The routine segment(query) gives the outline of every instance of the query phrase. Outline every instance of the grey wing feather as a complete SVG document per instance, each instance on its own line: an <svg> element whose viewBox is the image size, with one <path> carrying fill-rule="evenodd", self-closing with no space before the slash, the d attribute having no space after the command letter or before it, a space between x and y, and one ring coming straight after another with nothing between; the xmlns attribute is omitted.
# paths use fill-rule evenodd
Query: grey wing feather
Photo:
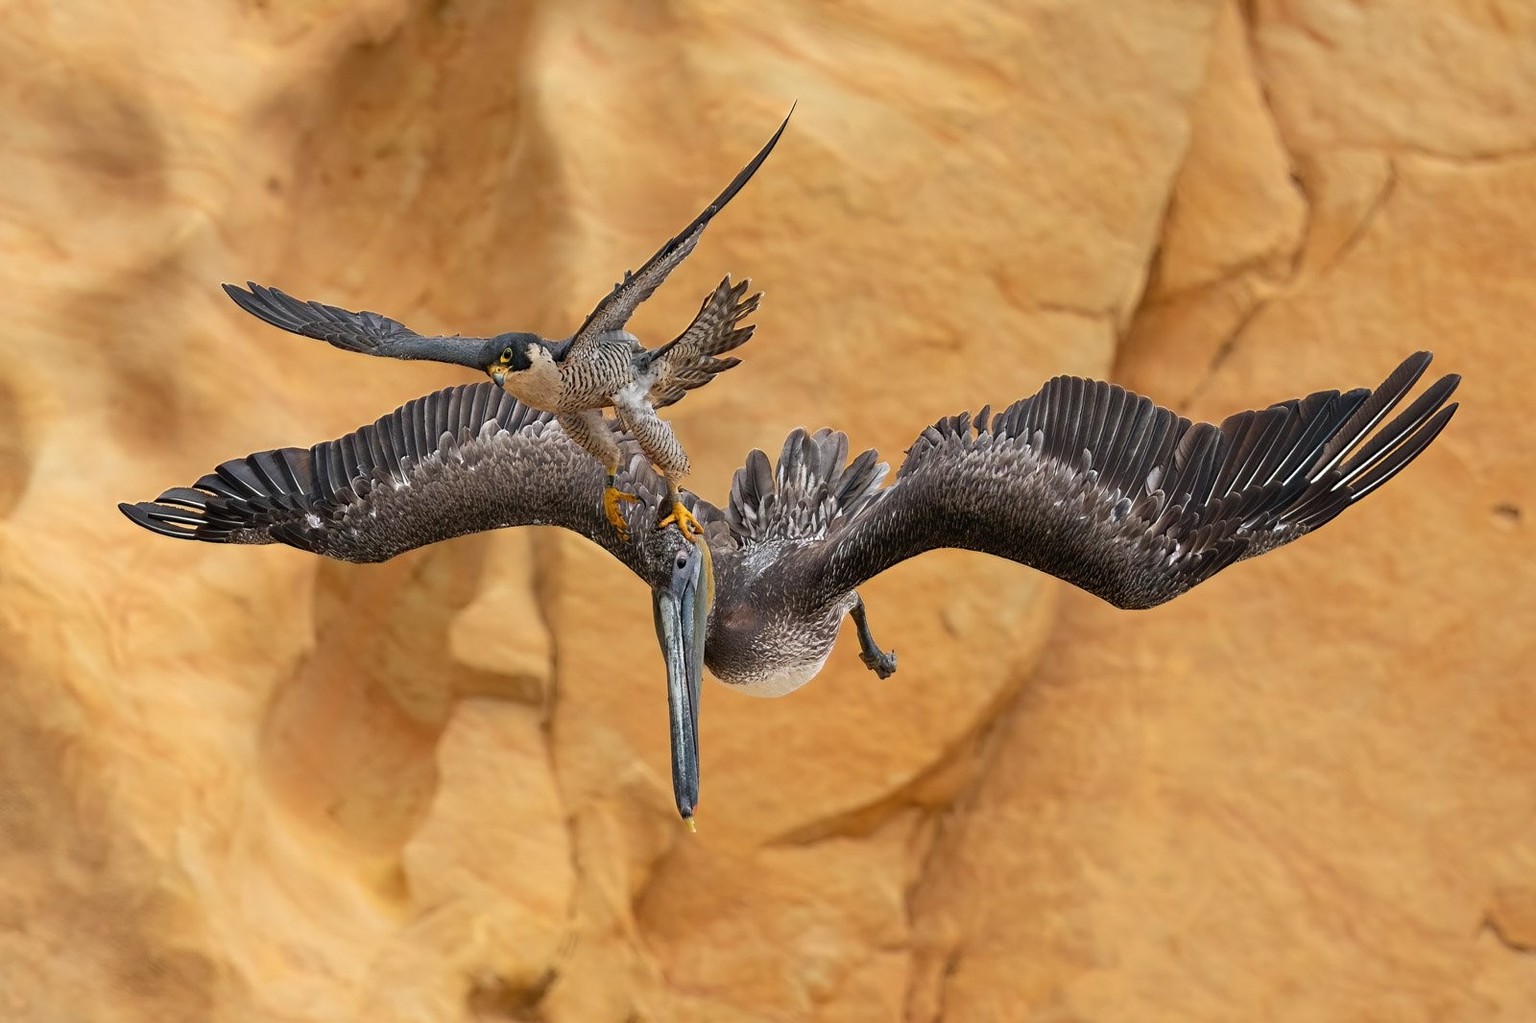
<svg viewBox="0 0 1536 1023"><path fill-rule="evenodd" d="M374 312L354 312L317 302L299 300L277 289L247 282L248 290L229 284L222 285L230 298L245 311L272 325L298 335L325 341L342 350L398 359L434 361L483 369L494 359L495 342L484 338L457 336L423 336L398 321Z"/></svg>
<svg viewBox="0 0 1536 1023"><path fill-rule="evenodd" d="M1274 549L1324 524L1400 472L1432 442L1458 407L1448 401L1460 378L1443 376L1386 426L1371 432L1397 406L1427 368L1431 355L1422 351L1406 359L1379 388L1321 392L1230 417L1219 426L1192 422L1112 384L1061 376L989 420L988 412L945 418L923 432L911 449L894 485L864 499L846 521L827 530L827 540L796 552L799 564L786 568L827 596L845 593L886 568L926 550L954 547L994 554L1050 573L1123 608L1147 608L1169 600L1235 562Z"/></svg>
<svg viewBox="0 0 1536 1023"><path fill-rule="evenodd" d="M770 139L714 200L685 228L660 248L638 271L626 272L623 279L599 302L576 332L554 349L555 358L562 361L589 346L612 331L622 329L636 310L693 251L711 219L724 208L754 174L774 148L793 113L793 108Z"/></svg>
<svg viewBox="0 0 1536 1023"><path fill-rule="evenodd" d="M741 326L740 321L758 309L761 293L745 296L751 280L732 285L728 275L705 300L691 324L674 340L647 353L646 364L659 364L660 373L649 391L653 407L661 408L679 401L687 391L703 386L720 373L739 365L740 359L719 357L745 344L753 335L754 325Z"/></svg>
<svg viewBox="0 0 1536 1023"><path fill-rule="evenodd" d="M561 526L594 540L634 570L634 548L619 541L600 508L605 475L601 467L564 434L551 415L524 406L491 382L449 388L411 402L347 436L313 446L265 451L224 463L189 487L172 488L153 501L118 506L133 522L161 535L182 539L244 544L280 543L348 562L378 562L415 548L463 534L516 525L543 524ZM624 455L629 463L617 483L641 498L629 511L632 531L661 504L666 487L631 441L624 442Z"/></svg>

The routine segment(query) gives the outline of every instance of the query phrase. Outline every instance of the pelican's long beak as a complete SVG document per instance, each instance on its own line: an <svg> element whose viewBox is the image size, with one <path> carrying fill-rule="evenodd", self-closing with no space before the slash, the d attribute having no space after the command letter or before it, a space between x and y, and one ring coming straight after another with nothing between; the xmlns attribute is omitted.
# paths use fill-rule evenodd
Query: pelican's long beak
<svg viewBox="0 0 1536 1023"><path fill-rule="evenodd" d="M674 569L670 584L653 592L653 606L657 636L666 662L674 797L680 815L692 830L692 818L699 801L698 712L708 618L713 597L712 563L707 545L701 542L684 553L687 563Z"/></svg>

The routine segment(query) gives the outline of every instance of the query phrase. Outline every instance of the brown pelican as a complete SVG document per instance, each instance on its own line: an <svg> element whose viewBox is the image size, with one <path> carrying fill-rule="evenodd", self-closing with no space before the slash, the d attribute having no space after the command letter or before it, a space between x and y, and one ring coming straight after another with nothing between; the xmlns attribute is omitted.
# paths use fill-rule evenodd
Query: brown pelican
<svg viewBox="0 0 1536 1023"><path fill-rule="evenodd" d="M450 388L413 401L352 434L308 448L286 448L228 461L190 487L169 490L153 502L119 505L132 521L164 536L221 543L282 543L337 559L369 563L460 534L523 524L560 525L599 543L652 587L656 632L666 661L675 801L685 821L698 805L697 718L703 665L725 684L764 697L788 693L818 674L845 614L853 617L864 664L885 678L896 662L874 642L857 586L924 550L953 547L993 554L1048 572L1125 609L1161 605L1240 559L1264 553L1321 526L1394 476L1426 448L1453 415L1456 375L1440 378L1385 426L1380 425L1422 376L1432 356L1417 352L1374 390L1326 391L1231 416L1219 426L1189 421L1113 384L1061 376L1001 412L943 418L919 434L891 486L874 450L849 460L845 434L792 431L775 465L754 450L734 478L725 507L683 494L704 529L704 543L692 543L677 529L644 529L667 512L666 486L627 437L622 482L640 497L627 511L636 539L622 540L607 526L599 503L604 477L553 417L527 407L488 383Z"/></svg>
<svg viewBox="0 0 1536 1023"><path fill-rule="evenodd" d="M672 428L655 413L739 363L739 358L719 358L749 340L754 327L738 325L757 308L761 293L744 298L749 281L733 286L728 275L704 302L691 324L672 341L649 350L624 328L635 311L694 250L710 220L736 195L772 151L788 122L788 115L773 136L725 188L684 230L664 244L637 272L627 272L570 337L557 341L526 332L508 332L491 337L423 336L390 317L295 299L279 290L248 282L249 291L226 283L225 292L244 310L275 326L350 351L398 359L435 361L483 370L526 406L554 413L566 433L608 470L602 503L611 525L623 535L628 527L617 506L637 497L616 487L621 451L600 410L612 406L619 424L667 479L668 512L657 525L663 528L675 522L696 537L703 529L678 496L677 482L690 472L690 462Z"/></svg>

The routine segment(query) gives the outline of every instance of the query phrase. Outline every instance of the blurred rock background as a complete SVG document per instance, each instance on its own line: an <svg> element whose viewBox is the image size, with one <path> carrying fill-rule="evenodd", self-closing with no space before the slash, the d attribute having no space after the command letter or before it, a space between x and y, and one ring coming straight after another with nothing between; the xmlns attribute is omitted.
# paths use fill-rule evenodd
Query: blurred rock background
<svg viewBox="0 0 1536 1023"><path fill-rule="evenodd" d="M1536 419L1531 409L1536 261L1536 6L1528 0L1136 0L960 4L221 0L189 5L11 0L0 13L0 1019L19 1021L1503 1020L1536 1020ZM1030 394L1052 373L1105 375L1206 419L1322 388L1374 384L1414 348L1465 376L1458 418L1409 473L1315 537L1232 571L1163 610L1125 614L1014 565L950 551L900 566L865 589L876 634L901 652L901 672L877 683L846 640L815 684L778 702L708 688L702 726L704 798L699 835L684 834L669 805L663 681L640 583L582 540L536 529L463 539L371 568L333 564L287 549L175 544L134 528L115 511L248 451L331 438L461 376L448 368L365 360L263 326L228 303L217 283L251 279L436 330L568 332L614 279L686 222L799 101L779 150L635 323L652 343L671 336L725 271L767 292L743 366L674 410L702 495L719 500L749 447L775 448L789 427L835 425L893 460L933 418Z"/></svg>

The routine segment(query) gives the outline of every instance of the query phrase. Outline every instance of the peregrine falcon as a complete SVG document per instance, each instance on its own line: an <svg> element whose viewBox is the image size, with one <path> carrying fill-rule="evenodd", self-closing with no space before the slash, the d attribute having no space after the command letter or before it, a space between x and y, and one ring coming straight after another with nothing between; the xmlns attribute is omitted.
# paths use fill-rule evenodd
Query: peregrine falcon
<svg viewBox="0 0 1536 1023"><path fill-rule="evenodd" d="M527 406L555 414L566 434L605 467L608 480L601 499L609 522L622 536L628 528L619 503L637 499L616 485L621 449L600 409L613 407L619 427L631 436L667 482L669 511L657 527L678 523L689 538L702 536L702 527L679 498L677 483L690 472L690 460L671 427L656 412L741 361L722 356L747 342L754 328L740 322L757 308L761 293L746 296L749 281L733 285L729 275L704 301L692 323L672 341L649 350L624 328L635 311L694 250L710 220L736 195L772 151L788 122L788 115L777 131L730 183L684 230L664 244L638 271L628 272L569 338L554 341L529 332L506 332L493 337L423 336L395 320L373 312L353 312L316 302L298 300L276 289L248 282L248 290L225 283L224 290L243 309L272 325L350 351L400 359L434 361L479 369Z"/></svg>

